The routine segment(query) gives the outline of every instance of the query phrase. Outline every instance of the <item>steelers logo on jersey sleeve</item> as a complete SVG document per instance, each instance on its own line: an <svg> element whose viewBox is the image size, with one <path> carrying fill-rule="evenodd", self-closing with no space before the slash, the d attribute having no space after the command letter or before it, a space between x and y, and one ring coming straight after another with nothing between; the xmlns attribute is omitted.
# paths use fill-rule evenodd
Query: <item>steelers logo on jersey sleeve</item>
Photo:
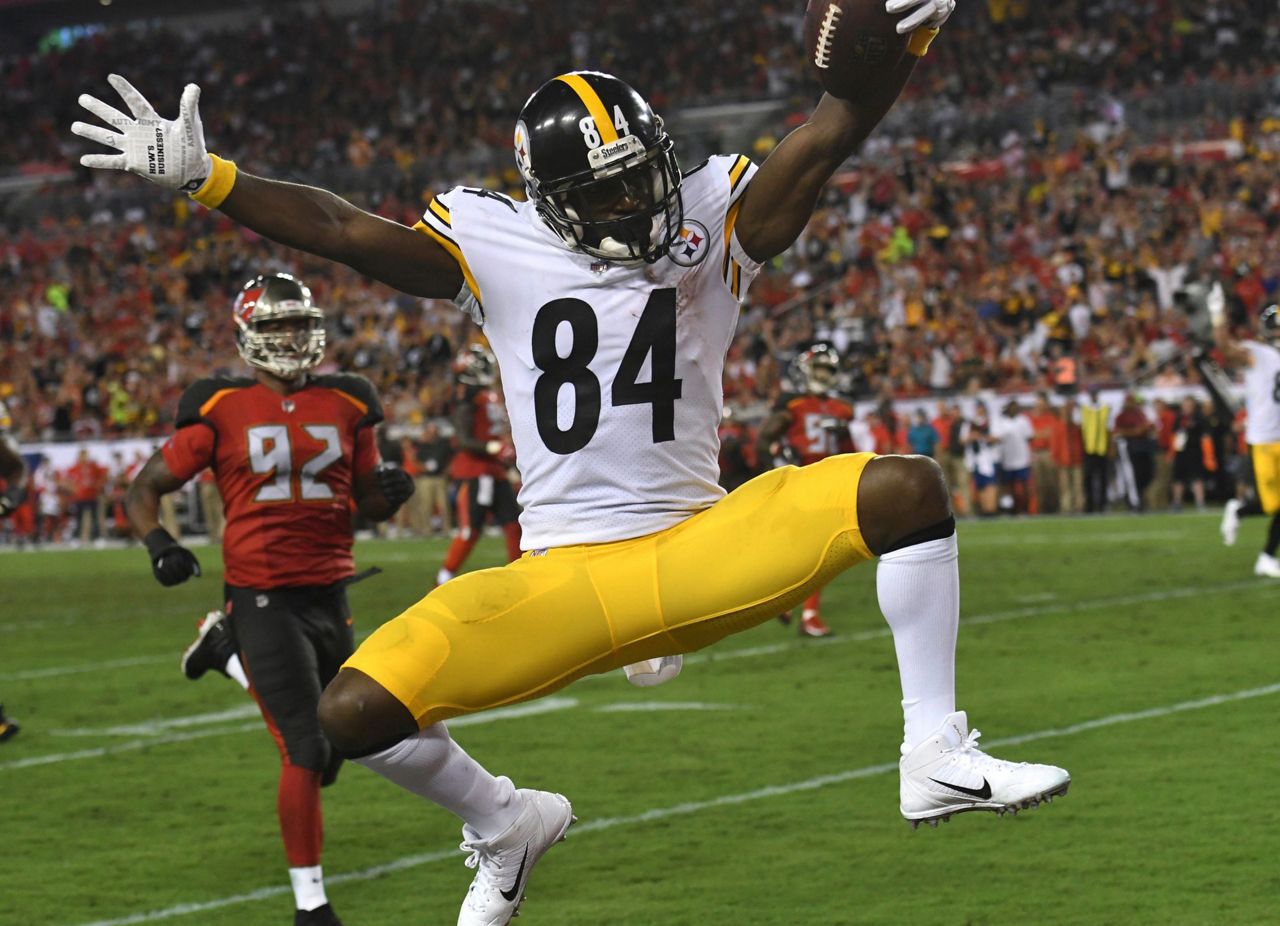
<svg viewBox="0 0 1280 926"><path fill-rule="evenodd" d="M671 246L669 253L672 261L681 267L694 267L703 261L709 252L710 235L704 225L694 220L686 220Z"/></svg>

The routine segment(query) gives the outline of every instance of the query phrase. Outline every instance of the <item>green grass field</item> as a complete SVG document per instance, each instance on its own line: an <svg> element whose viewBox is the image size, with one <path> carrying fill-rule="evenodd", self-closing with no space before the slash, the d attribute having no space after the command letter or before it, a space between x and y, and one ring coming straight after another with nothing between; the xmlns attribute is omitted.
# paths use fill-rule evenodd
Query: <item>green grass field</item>
<svg viewBox="0 0 1280 926"><path fill-rule="evenodd" d="M584 680L518 718L489 715L453 724L457 739L493 770L571 796L581 822L537 869L520 922L528 926L884 924L1259 924L1280 922L1276 813L1268 788L1280 767L1275 717L1280 701L1279 586L1250 575L1265 524L1247 520L1238 548L1222 548L1212 516L974 522L961 526L963 613L959 653L960 700L992 753L1065 765L1074 778L1068 798L1011 819L970 813L934 830L911 831L897 813L896 748L901 726L892 645L874 602L874 567L861 567L830 587L824 611L839 636L815 645L770 623L691 659L677 682L648 692L633 688L619 674ZM0 924L74 926L156 923L252 926L293 922L274 810L278 755L246 695L219 675L191 684L177 670L196 617L220 599L216 554L204 548L205 578L168 591L154 583L139 550L0 555L0 699L25 728L0 751ZM325 800L329 896L348 926L452 925L471 873L461 865L458 822L358 767L348 766ZM363 634L421 595L444 553L440 543L378 542L360 545L358 561L387 571L350 592ZM499 545L487 540L480 561L495 563Z"/></svg>

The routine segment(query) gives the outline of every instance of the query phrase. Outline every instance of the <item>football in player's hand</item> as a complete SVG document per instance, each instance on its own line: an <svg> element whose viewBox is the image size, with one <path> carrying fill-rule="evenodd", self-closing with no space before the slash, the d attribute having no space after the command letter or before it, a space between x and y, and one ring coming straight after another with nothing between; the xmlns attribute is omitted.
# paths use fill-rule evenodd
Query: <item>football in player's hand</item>
<svg viewBox="0 0 1280 926"><path fill-rule="evenodd" d="M886 13L884 0L809 0L804 21L805 44L810 66L814 68L823 87L829 94L846 100L855 98L861 88L884 77L904 56L909 36L896 33L896 25L903 15Z"/></svg>

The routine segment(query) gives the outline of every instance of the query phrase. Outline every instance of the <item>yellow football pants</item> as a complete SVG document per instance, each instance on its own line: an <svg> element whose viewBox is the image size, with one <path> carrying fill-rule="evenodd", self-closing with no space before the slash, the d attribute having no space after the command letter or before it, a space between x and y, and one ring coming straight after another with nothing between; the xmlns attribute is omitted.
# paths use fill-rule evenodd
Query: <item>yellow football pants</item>
<svg viewBox="0 0 1280 926"><path fill-rule="evenodd" d="M375 679L405 705L423 727L451 717L543 696L587 675L609 671L640 660L696 650L772 618L803 600L846 568L872 558L859 529L856 506L859 479L873 453L836 456L803 468L785 467L757 477L707 509L660 533L625 541L564 547L530 553L506 566L461 575L443 585L372 634L345 664Z"/></svg>
<svg viewBox="0 0 1280 926"><path fill-rule="evenodd" d="M1280 512L1280 443L1251 445L1251 455L1254 472L1256 488L1260 503L1265 513L1270 515Z"/></svg>

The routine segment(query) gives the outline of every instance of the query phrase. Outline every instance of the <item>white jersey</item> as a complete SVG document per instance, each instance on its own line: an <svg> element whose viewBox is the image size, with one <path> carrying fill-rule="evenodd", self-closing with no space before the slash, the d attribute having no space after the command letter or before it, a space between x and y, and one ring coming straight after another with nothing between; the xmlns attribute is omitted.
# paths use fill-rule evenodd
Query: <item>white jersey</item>
<svg viewBox="0 0 1280 926"><path fill-rule="evenodd" d="M534 207L485 190L458 188L434 198L418 227L443 245L459 263L467 283L456 301L482 328L499 364L520 476L522 547L529 549L623 540L663 530L708 507L725 494L718 484L718 427L723 403L722 380L725 358L737 325L742 297L760 267L743 252L732 229L738 203L756 169L745 156L717 156L686 175L682 187L685 222L672 254L651 265L627 266L605 262L569 248L539 217Z"/></svg>
<svg viewBox="0 0 1280 926"><path fill-rule="evenodd" d="M1250 445L1276 443L1280 441L1280 348L1257 341L1245 341L1240 344L1250 355L1253 361L1244 374L1244 388L1247 417L1246 424L1246 440Z"/></svg>

